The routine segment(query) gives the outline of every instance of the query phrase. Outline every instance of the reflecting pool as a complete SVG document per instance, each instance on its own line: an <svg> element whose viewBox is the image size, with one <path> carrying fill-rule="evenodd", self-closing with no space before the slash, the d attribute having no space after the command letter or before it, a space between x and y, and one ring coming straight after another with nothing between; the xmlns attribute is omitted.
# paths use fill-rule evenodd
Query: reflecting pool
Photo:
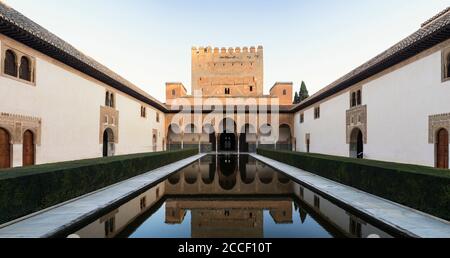
<svg viewBox="0 0 450 258"><path fill-rule="evenodd" d="M388 238L396 236L391 230L371 219L359 217L339 205L289 178L279 172L247 155L209 155L183 169L117 208L109 211L93 221L86 223L73 233L83 238L108 238L112 237L135 238L324 238L347 237L361 238L374 237Z"/></svg>

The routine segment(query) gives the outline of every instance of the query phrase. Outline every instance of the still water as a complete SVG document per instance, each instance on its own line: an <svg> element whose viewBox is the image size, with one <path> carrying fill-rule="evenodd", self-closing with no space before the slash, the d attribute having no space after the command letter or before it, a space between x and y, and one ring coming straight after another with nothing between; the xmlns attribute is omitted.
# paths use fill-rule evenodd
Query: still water
<svg viewBox="0 0 450 258"><path fill-rule="evenodd" d="M374 237L390 238L395 235L375 226L376 222L356 216L333 202L312 191L262 163L247 155L210 155L201 159L163 181L130 201L87 224L75 233L82 238L109 238L113 237L132 238L324 238L347 237L359 238Z"/></svg>

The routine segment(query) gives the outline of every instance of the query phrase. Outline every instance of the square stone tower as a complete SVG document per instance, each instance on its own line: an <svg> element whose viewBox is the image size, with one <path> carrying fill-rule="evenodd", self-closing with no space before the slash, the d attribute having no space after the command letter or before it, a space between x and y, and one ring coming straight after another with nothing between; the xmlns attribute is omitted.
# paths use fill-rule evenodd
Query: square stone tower
<svg viewBox="0 0 450 258"><path fill-rule="evenodd" d="M205 97L257 97L263 95L264 76L263 71L263 47L259 46L258 48L254 47L234 48L214 48L208 47L192 48L192 95L196 91L201 91Z"/></svg>

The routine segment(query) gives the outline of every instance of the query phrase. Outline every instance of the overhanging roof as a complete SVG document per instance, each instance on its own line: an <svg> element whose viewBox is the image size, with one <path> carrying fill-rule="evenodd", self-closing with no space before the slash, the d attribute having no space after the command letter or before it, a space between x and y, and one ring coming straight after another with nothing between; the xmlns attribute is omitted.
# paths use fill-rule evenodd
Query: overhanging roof
<svg viewBox="0 0 450 258"><path fill-rule="evenodd" d="M163 112L168 112L166 106L136 86L93 59L87 56L69 44L47 30L26 17L20 13L1 2L0 3L0 33L5 35L44 54L57 60L108 85L135 98L136 99L148 104Z"/></svg>
<svg viewBox="0 0 450 258"><path fill-rule="evenodd" d="M419 30L361 66L352 71L294 107L291 111L296 112L309 107L333 95L350 87L383 71L422 52L447 40L450 38L450 8L447 9L426 22Z"/></svg>

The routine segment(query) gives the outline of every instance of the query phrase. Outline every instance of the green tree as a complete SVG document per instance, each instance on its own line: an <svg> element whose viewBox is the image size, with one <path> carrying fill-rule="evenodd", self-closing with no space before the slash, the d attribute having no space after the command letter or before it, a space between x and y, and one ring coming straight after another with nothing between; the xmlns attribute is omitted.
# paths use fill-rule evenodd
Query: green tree
<svg viewBox="0 0 450 258"><path fill-rule="evenodd" d="M304 81L302 81L300 90L299 94L300 102L308 98L309 98L309 93L307 89L306 85Z"/></svg>
<svg viewBox="0 0 450 258"><path fill-rule="evenodd" d="M295 95L293 104L299 104L300 103L300 99L299 94L298 92L295 92Z"/></svg>

